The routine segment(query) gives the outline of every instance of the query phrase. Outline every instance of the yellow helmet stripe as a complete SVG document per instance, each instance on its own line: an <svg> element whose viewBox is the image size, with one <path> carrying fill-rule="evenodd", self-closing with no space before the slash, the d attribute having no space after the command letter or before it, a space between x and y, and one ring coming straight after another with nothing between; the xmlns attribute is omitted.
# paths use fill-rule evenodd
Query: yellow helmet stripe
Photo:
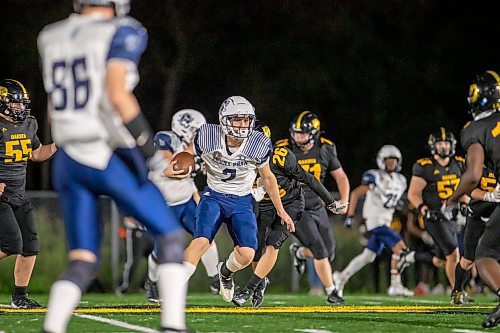
<svg viewBox="0 0 500 333"><path fill-rule="evenodd" d="M27 92L24 86L21 82L17 81L18 80L11 79L12 81L18 83L16 84L20 84L19 85L23 91L24 98L28 98Z"/></svg>
<svg viewBox="0 0 500 333"><path fill-rule="evenodd" d="M297 119L295 126L296 129L300 128L300 125L302 121L303 117L309 113L311 112L309 111L303 111L299 116Z"/></svg>
<svg viewBox="0 0 500 333"><path fill-rule="evenodd" d="M487 73L488 73L494 77L497 82L498 85L500 85L500 76L494 71L489 71L491 70L487 71Z"/></svg>
<svg viewBox="0 0 500 333"><path fill-rule="evenodd" d="M442 126L441 128L441 135L443 140L447 139L446 138L446 132L444 128Z"/></svg>

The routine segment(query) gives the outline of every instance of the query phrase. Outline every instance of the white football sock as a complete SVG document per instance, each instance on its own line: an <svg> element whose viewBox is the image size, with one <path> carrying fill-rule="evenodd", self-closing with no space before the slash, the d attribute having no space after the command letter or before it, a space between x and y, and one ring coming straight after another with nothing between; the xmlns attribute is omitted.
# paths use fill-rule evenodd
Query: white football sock
<svg viewBox="0 0 500 333"><path fill-rule="evenodd" d="M391 286L400 286L401 284L401 275L399 274L391 274ZM397 270L396 271L397 273Z"/></svg>
<svg viewBox="0 0 500 333"><path fill-rule="evenodd" d="M218 274L217 267L218 262L219 264L219 257L217 248L215 242L213 242L206 252L205 252L201 258L201 260L205 268L208 277L212 277Z"/></svg>
<svg viewBox="0 0 500 333"><path fill-rule="evenodd" d="M185 329L185 308L187 285L185 282L186 278L186 269L184 264L168 263L164 264L158 265L159 280L158 281L158 287L160 298L163 300L161 304L162 311L161 316L161 322L163 327L173 328L180 330Z"/></svg>
<svg viewBox="0 0 500 333"><path fill-rule="evenodd" d="M325 288L325 290L328 296L329 295L333 292L331 291L334 291L336 289L334 285L330 286L332 287Z"/></svg>
<svg viewBox="0 0 500 333"><path fill-rule="evenodd" d="M356 273L368 264L374 261L376 257L375 253L365 248L363 252L357 256L353 258L345 269L341 272L343 280L346 282Z"/></svg>
<svg viewBox="0 0 500 333"><path fill-rule="evenodd" d="M158 280L158 265L156 261L153 258L152 254L151 253L148 257L148 275L149 279L153 282L157 282Z"/></svg>
<svg viewBox="0 0 500 333"><path fill-rule="evenodd" d="M50 291L48 304L44 322L44 330L53 333L65 333L68 323L73 311L78 305L82 296L80 288L73 282L65 280L57 280L52 286Z"/></svg>
<svg viewBox="0 0 500 333"><path fill-rule="evenodd" d="M240 264L236 259L235 257L235 253L233 250L230 255L226 262L226 267L233 273L242 269L246 267L247 265Z"/></svg>
<svg viewBox="0 0 500 333"><path fill-rule="evenodd" d="M304 255L304 247L299 247L299 248L296 252L296 256L298 259L302 259L303 260L307 259Z"/></svg>
<svg viewBox="0 0 500 333"><path fill-rule="evenodd" d="M196 266L189 262L185 261L184 260L183 265L184 266L186 273L185 280L186 284L187 282L195 272L196 270Z"/></svg>

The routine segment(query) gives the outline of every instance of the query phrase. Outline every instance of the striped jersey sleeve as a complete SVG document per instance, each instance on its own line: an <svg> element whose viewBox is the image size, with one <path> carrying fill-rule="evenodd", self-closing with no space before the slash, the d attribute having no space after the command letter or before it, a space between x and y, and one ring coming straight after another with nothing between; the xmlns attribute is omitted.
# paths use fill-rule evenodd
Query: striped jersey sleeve
<svg viewBox="0 0 500 333"><path fill-rule="evenodd" d="M216 150L223 148L221 141L222 131L220 125L212 124L203 124L200 128L195 137L194 142L195 151L196 155L201 156L202 154L209 153Z"/></svg>
<svg viewBox="0 0 500 333"><path fill-rule="evenodd" d="M250 136L242 153L250 158L254 159L256 162L256 167L260 168L266 165L272 152L272 144L271 140L262 133L257 131L253 131Z"/></svg>

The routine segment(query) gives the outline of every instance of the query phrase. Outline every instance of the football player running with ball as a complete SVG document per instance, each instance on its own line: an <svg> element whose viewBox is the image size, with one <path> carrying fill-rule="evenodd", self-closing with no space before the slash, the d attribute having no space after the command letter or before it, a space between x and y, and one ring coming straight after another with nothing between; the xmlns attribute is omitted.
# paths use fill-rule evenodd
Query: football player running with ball
<svg viewBox="0 0 500 333"><path fill-rule="evenodd" d="M185 252L185 265L188 271L188 278L194 273L201 257L209 248L222 223L226 222L235 246L228 259L217 266L220 282L220 294L225 302L231 302L234 295L233 274L249 265L253 260L257 246L257 222L253 211L252 186L258 172L282 222L290 232L295 231L294 223L284 208L280 199L278 185L269 165L269 158L272 152L271 140L262 133L253 130L255 122L255 109L247 99L239 96L231 96L223 102L219 110L219 124L206 124L201 127L194 140L194 153L206 163L208 185L202 193L200 202L197 208L194 238Z"/></svg>

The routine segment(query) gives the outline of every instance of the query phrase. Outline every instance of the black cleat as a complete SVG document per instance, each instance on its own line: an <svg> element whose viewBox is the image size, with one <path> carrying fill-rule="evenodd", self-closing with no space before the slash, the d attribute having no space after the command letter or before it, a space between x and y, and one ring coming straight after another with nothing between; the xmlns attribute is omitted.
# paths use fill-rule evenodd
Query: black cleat
<svg viewBox="0 0 500 333"><path fill-rule="evenodd" d="M297 250L301 247L296 243L292 243L289 248L290 253L292 257L293 263L293 265L295 269L299 274L303 274L305 271L306 264L306 260L304 259L300 259L296 256Z"/></svg>
<svg viewBox="0 0 500 333"><path fill-rule="evenodd" d="M42 306L37 302L27 297L27 293L26 295L19 297L13 297L11 303L11 308L16 309L33 309L42 308Z"/></svg>
<svg viewBox="0 0 500 333"><path fill-rule="evenodd" d="M232 300L232 303L236 305L241 307L252 295L252 292L246 288L244 288L235 295Z"/></svg>
<svg viewBox="0 0 500 333"><path fill-rule="evenodd" d="M157 285L157 283L152 281L148 277L145 282L144 287L146 294L147 300L150 302L156 303L160 303L160 299L158 290Z"/></svg>
<svg viewBox="0 0 500 333"><path fill-rule="evenodd" d="M220 285L219 276L217 273L215 276L211 277L209 277L210 281L210 288L211 294L216 295L218 295L220 290Z"/></svg>
<svg viewBox="0 0 500 333"><path fill-rule="evenodd" d="M345 303L344 299L338 295L337 290L335 289L328 295L327 299L327 303L334 305L338 305L343 304Z"/></svg>
<svg viewBox="0 0 500 333"><path fill-rule="evenodd" d="M482 325L485 328L492 328L496 326L500 323L500 303L495 309L494 311L487 315Z"/></svg>
<svg viewBox="0 0 500 333"><path fill-rule="evenodd" d="M252 300L252 306L255 307L259 307L263 304L264 298L265 289L266 289L270 282L268 278L264 276L264 278L258 286L254 292Z"/></svg>

